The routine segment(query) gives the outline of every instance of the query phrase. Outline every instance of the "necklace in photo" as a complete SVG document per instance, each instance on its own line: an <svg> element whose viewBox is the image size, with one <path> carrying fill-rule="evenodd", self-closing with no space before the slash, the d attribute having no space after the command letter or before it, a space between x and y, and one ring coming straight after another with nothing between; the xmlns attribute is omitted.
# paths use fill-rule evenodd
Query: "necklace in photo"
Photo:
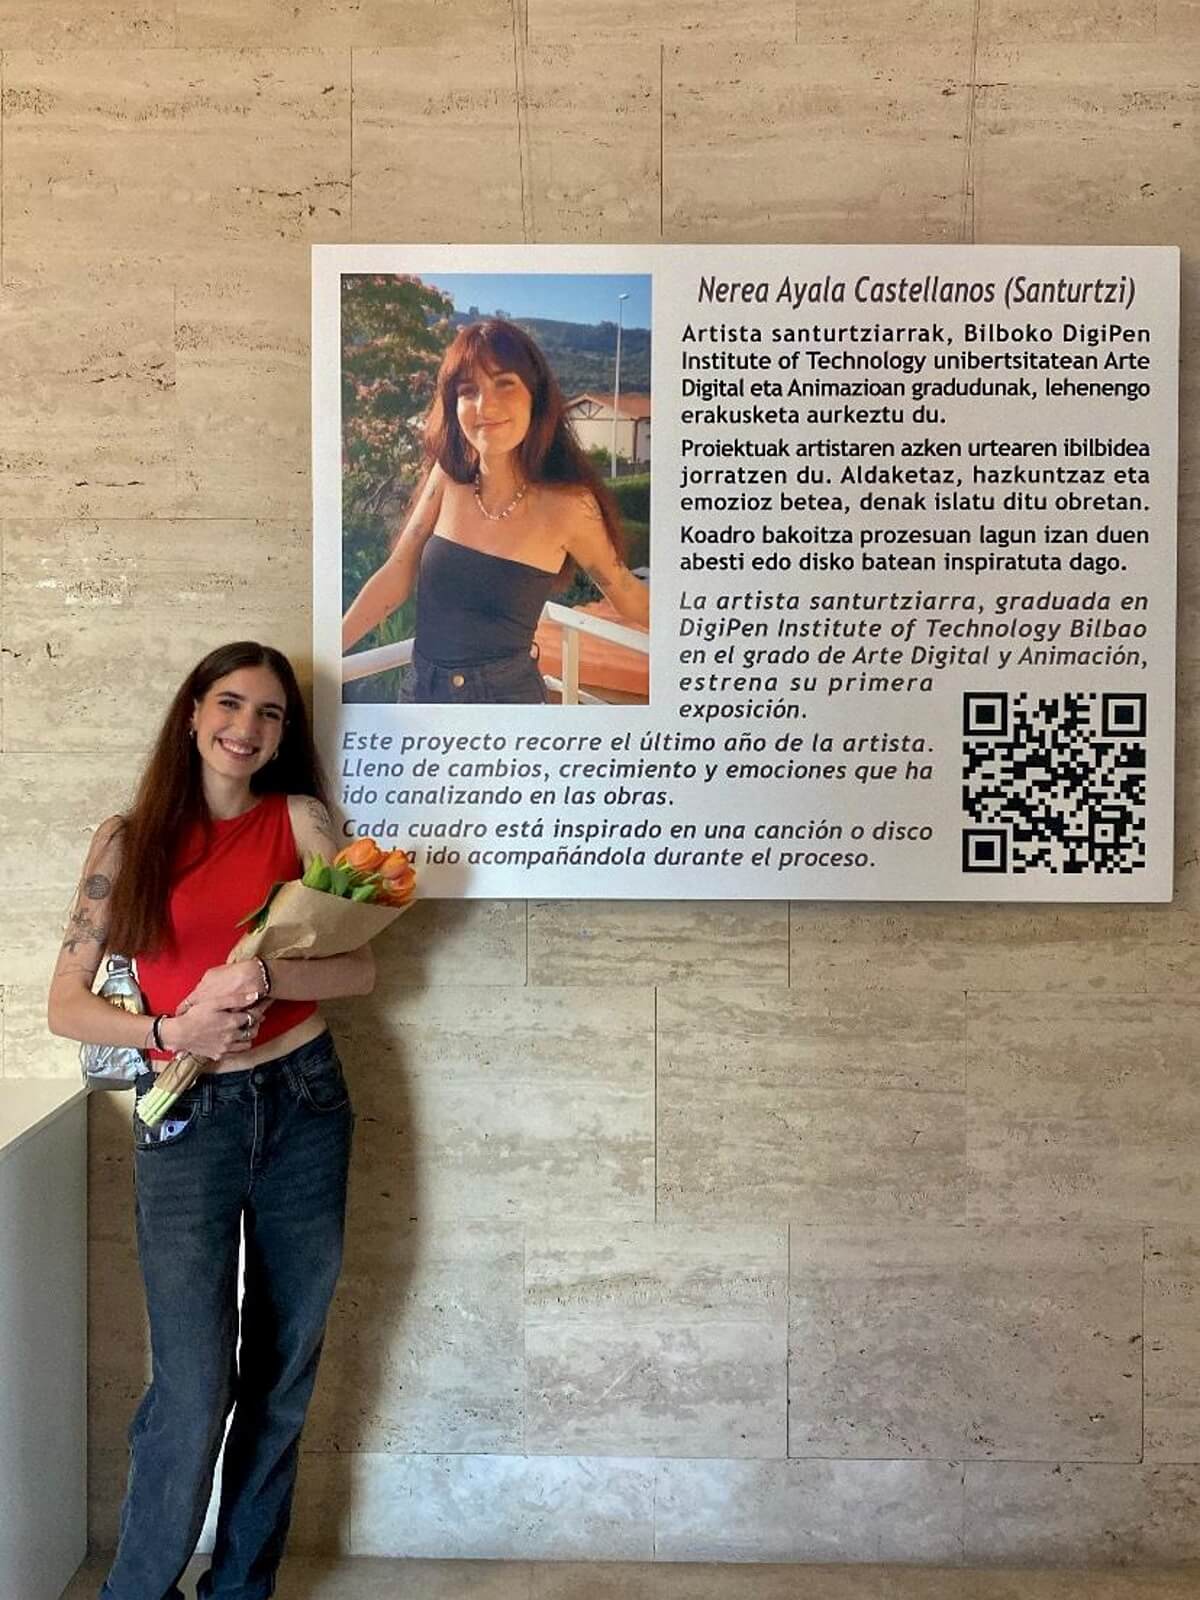
<svg viewBox="0 0 1200 1600"><path fill-rule="evenodd" d="M507 519L523 499L528 491L529 486L528 482L522 485L514 497L506 506L496 511L489 511L483 501L481 494L480 478L477 473L474 482L474 499L482 515L489 521L497 521Z"/></svg>

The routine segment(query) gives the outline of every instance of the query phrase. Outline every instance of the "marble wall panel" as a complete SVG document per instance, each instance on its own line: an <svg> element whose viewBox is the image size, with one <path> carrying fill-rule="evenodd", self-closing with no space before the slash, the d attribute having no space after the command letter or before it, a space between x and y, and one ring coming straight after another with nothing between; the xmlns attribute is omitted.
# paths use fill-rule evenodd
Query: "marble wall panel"
<svg viewBox="0 0 1200 1600"><path fill-rule="evenodd" d="M88 1323L94 1334L89 1345L88 1384L88 1448L118 1451L124 1446L130 1419L150 1379L149 1333L138 1269L136 1249L132 1241L88 1240Z"/></svg>
<svg viewBox="0 0 1200 1600"><path fill-rule="evenodd" d="M493 1559L649 1560L654 1552L654 1471L652 1463L618 1458L417 1455L413 1456L359 1454L351 1457L354 1488L350 1551L354 1554Z"/></svg>
<svg viewBox="0 0 1200 1600"><path fill-rule="evenodd" d="M175 44L175 0L107 0L99 6L95 0L0 0L0 50L84 49L99 46L169 47Z"/></svg>
<svg viewBox="0 0 1200 1600"><path fill-rule="evenodd" d="M960 1558L962 1521L962 1468L953 1463L866 1461L757 1462L678 1460L658 1464L656 1503L656 1554L660 1560L951 1563Z"/></svg>
<svg viewBox="0 0 1200 1600"><path fill-rule="evenodd" d="M643 46L661 42L675 44L685 40L726 50L744 48L758 42L788 43L795 38L795 10L791 0L768 0L756 7L709 7L695 0L618 0L607 12L599 11L580 0L526 0L529 41L536 45L553 42L609 47L613 43L635 42Z"/></svg>
<svg viewBox="0 0 1200 1600"><path fill-rule="evenodd" d="M47 989L45 983L27 984L8 984L2 1024L6 1076L26 1078L35 1077L77 1079L80 1072L79 1045L74 1041L50 1035L46 1022Z"/></svg>
<svg viewBox="0 0 1200 1600"><path fill-rule="evenodd" d="M1112 906L926 905L899 904L845 905L794 902L790 914L791 985L799 990L883 988L917 993L977 991L1104 992L1117 982L1124 991L1144 991L1149 985L1146 914L1140 907Z"/></svg>
<svg viewBox="0 0 1200 1600"><path fill-rule="evenodd" d="M786 985L788 974L788 911L784 902L700 902L534 901L529 904L529 952L531 981L554 984L628 984L704 982L714 984Z"/></svg>
<svg viewBox="0 0 1200 1600"><path fill-rule="evenodd" d="M475 901L421 900L373 946L377 964L377 986L388 993L399 984L417 988L429 985L522 986L527 982L525 901Z"/></svg>
<svg viewBox="0 0 1200 1600"><path fill-rule="evenodd" d="M664 236L673 240L930 243L960 238L969 95L952 74L940 75L941 60L925 61L918 73L833 70L825 78L805 43L727 54L718 62L697 47L668 50L664 70Z"/></svg>
<svg viewBox="0 0 1200 1600"><path fill-rule="evenodd" d="M527 1450L542 1453L780 1457L786 1454L786 1232L780 1230L646 1225L630 1228L576 1226L567 1231L531 1227L526 1266L525 1346L528 1380Z"/></svg>
<svg viewBox="0 0 1200 1600"><path fill-rule="evenodd" d="M467 1217L513 1220L540 1215L586 1217L620 1222L653 1216L653 996L651 991L489 988L396 989L342 1014L339 1037L356 1069L354 1084L360 1117L358 1159L362 1191L423 1220Z"/></svg>
<svg viewBox="0 0 1200 1600"><path fill-rule="evenodd" d="M1200 1560L1200 1467L1167 1466L989 1463L967 1463L965 1471L965 1518L964 1553L967 1565L1020 1564L1035 1566L1103 1566Z"/></svg>
<svg viewBox="0 0 1200 1600"><path fill-rule="evenodd" d="M980 1218L1037 1221L1048 1218L1089 1223L1188 1220L1197 1212L1197 1179L1191 1155L1200 1134L1200 1075L1194 1051L1198 1013L1192 1002L1111 993L1106 996L971 996L967 1013L969 1215Z"/></svg>
<svg viewBox="0 0 1200 1600"><path fill-rule="evenodd" d="M306 534L311 515L310 452L310 250L307 242L274 240L254 247L243 246L219 267L200 275L182 274L177 278L176 347L178 488L175 506L182 516L292 520ZM297 567L308 559L307 538L302 549L289 537L279 554ZM247 583L264 576L258 554L251 568L242 575Z"/></svg>
<svg viewBox="0 0 1200 1600"><path fill-rule="evenodd" d="M309 0L258 0L251 6L235 0L176 0L179 46L270 48L285 40L290 47L341 49L443 43L477 30L489 32L509 22L510 0L471 0L467 5L450 8L436 0Z"/></svg>
<svg viewBox="0 0 1200 1600"><path fill-rule="evenodd" d="M135 785L127 759L101 749L76 756L0 754L0 817L3 829L3 853L0 857L0 887L23 890L32 878L70 894L78 882L95 826L125 803ZM47 794L54 796L53 806L47 805Z"/></svg>
<svg viewBox="0 0 1200 1600"><path fill-rule="evenodd" d="M513 1452L522 1449L524 1420L523 1316L522 1289L524 1242L521 1226L459 1222L443 1227L381 1228L371 1206L362 1203L352 1210L344 1268L331 1316L318 1386L305 1434L306 1449L351 1452Z"/></svg>
<svg viewBox="0 0 1200 1600"><path fill-rule="evenodd" d="M527 142L526 180L530 235L533 240L643 242L658 241L660 224L661 85L657 52L638 45L615 45L609 39L603 44L606 72L595 73L596 46L565 42L537 47L522 55L524 94L522 116Z"/></svg>
<svg viewBox="0 0 1200 1600"><path fill-rule="evenodd" d="M230 637L260 637L284 650L302 671L310 648L309 579L302 557L302 536L294 525L283 523L160 520L120 524L11 522L6 526L3 600L0 627L8 644L0 673L6 710L7 751L131 752L135 767L179 682L203 654ZM170 626L151 627L152 619L169 619ZM153 654L145 645L154 636Z"/></svg>
<svg viewBox="0 0 1200 1600"><path fill-rule="evenodd" d="M1194 1228L1155 1227L1148 1231L1146 1242L1145 1289L1145 1459L1149 1462L1200 1463L1200 1319L1196 1316L1200 1300L1200 1233Z"/></svg>
<svg viewBox="0 0 1200 1600"><path fill-rule="evenodd" d="M857 1222L894 1219L959 1221L963 1203L965 1136L962 1005L947 995L907 996L901 994L811 997L796 991L661 990L658 1007L658 1190L660 1219Z"/></svg>
<svg viewBox="0 0 1200 1600"><path fill-rule="evenodd" d="M472 36L456 36L453 44L355 52L353 70L353 225L356 239L443 242L518 241L529 232L524 211L516 83L511 25L499 14Z"/></svg>
<svg viewBox="0 0 1200 1600"><path fill-rule="evenodd" d="M55 278L84 264L150 282L220 260L238 241L327 240L349 237L349 54L275 49L267 52L201 50L73 52L52 56L13 52L5 58L5 272L23 279Z"/></svg>
<svg viewBox="0 0 1200 1600"><path fill-rule="evenodd" d="M88 1243L132 1244L135 1237L132 1114L133 1094L114 1091L89 1095L88 1103ZM126 1280L134 1295L141 1293L135 1281Z"/></svg>
<svg viewBox="0 0 1200 1600"><path fill-rule="evenodd" d="M790 1453L796 1457L1137 1460L1141 1452L1141 1230L993 1229L890 1226L870 1229L792 1228L791 1236L789 1375Z"/></svg>
<svg viewBox="0 0 1200 1600"><path fill-rule="evenodd" d="M36 288L0 285L0 510L6 516L135 516L149 514L170 500L175 485L174 432L176 410L173 335L173 294L169 284L156 283L135 291L127 286Z"/></svg>
<svg viewBox="0 0 1200 1600"><path fill-rule="evenodd" d="M1191 178L1200 120L1199 75L1182 65L1180 49L1187 36L1169 21L1163 33L1153 30L1154 8L1143 2L1119 7L1105 0L1076 9L1021 7L1022 25L1012 26L1007 0L983 6L974 128L975 238L980 242L1193 244L1200 235L1200 210Z"/></svg>

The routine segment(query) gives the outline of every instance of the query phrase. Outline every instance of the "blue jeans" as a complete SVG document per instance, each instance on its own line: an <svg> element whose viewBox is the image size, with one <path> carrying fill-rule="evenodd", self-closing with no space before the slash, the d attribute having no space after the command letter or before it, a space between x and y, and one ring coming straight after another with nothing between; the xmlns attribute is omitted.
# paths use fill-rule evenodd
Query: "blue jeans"
<svg viewBox="0 0 1200 1600"><path fill-rule="evenodd" d="M211 1570L201 1579L198 1595L218 1600L265 1600L272 1594L290 1518L300 1435L316 1376L328 1309L340 1269L353 1116L341 1067L328 1033L254 1070L202 1075L154 1132L134 1119L137 1238L151 1331L152 1380L129 1429L131 1464L115 1562L100 1593L104 1600L181 1600L178 1582L200 1535L227 1420L233 1412L224 1454L221 1501ZM237 1302L239 1236L244 1227L246 1255L240 1329Z"/></svg>
<svg viewBox="0 0 1200 1600"><path fill-rule="evenodd" d="M412 660L415 674L414 703L461 704L545 704L547 699L545 685L534 656L524 651L492 661L473 665L441 666L414 649Z"/></svg>

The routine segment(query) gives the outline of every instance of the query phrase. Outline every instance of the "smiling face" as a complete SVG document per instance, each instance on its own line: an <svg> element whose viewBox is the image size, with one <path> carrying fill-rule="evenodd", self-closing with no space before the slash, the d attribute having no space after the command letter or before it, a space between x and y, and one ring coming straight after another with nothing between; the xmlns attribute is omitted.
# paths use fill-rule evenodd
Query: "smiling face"
<svg viewBox="0 0 1200 1600"><path fill-rule="evenodd" d="M195 703L192 725L197 751L208 772L223 779L248 780L274 756L282 739L286 709L286 691L273 671L265 666L243 667L215 680L201 699Z"/></svg>
<svg viewBox="0 0 1200 1600"><path fill-rule="evenodd" d="M516 372L500 370L492 374L481 368L460 378L456 386L455 401L458 424L466 440L483 460L495 460L517 449L528 434L533 408L533 396L523 380Z"/></svg>

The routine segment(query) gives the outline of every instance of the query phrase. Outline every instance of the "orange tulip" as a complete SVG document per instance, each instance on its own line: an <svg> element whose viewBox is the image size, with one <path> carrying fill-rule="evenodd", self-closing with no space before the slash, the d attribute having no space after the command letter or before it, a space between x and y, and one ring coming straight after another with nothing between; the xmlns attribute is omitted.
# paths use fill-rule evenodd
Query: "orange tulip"
<svg viewBox="0 0 1200 1600"><path fill-rule="evenodd" d="M384 859L384 854L371 838L360 838L341 850L334 859L333 866L347 866L363 873L375 872Z"/></svg>
<svg viewBox="0 0 1200 1600"><path fill-rule="evenodd" d="M405 850L394 850L384 857L375 869L381 879L386 881L395 880L402 880L407 876L412 875L412 867Z"/></svg>
<svg viewBox="0 0 1200 1600"><path fill-rule="evenodd" d="M377 904L394 907L405 906L411 898L415 889L415 874L405 879L384 880L381 884L376 900Z"/></svg>

